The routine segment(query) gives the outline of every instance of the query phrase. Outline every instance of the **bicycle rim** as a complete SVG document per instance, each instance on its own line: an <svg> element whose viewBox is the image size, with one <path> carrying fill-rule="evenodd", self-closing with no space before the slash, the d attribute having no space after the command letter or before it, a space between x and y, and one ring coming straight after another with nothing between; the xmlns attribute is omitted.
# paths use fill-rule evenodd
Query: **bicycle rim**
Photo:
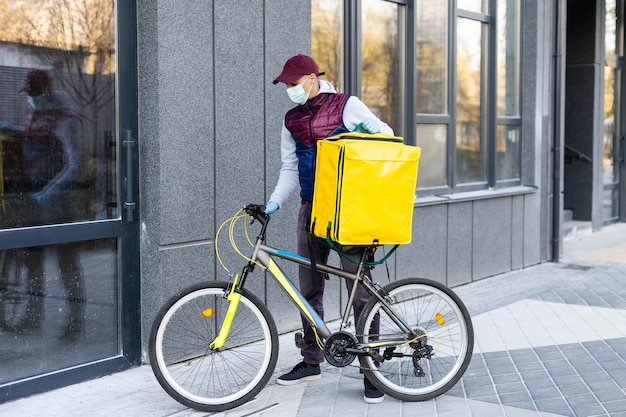
<svg viewBox="0 0 626 417"><path fill-rule="evenodd" d="M173 398L187 406L204 411L221 411L238 406L250 400L265 386L275 367L278 347L276 327L266 307L252 295L243 291L235 318L225 345L215 352L208 347L219 331L229 303L225 296L226 283L216 283L189 290L179 295L164 307L155 321L151 335L150 346L151 365L160 384Z"/></svg>
<svg viewBox="0 0 626 417"><path fill-rule="evenodd" d="M473 348L473 330L469 314L459 298L448 288L433 281L422 279L405 279L387 285L384 290L388 293L394 309L408 325L420 337L410 340L391 319L378 300L372 299L365 307L359 321L357 330L363 342L405 339L393 352L396 356L385 360L378 365L371 356L359 356L360 361L369 380L382 391L393 397L406 401L424 401L437 397L451 388L462 376L470 362ZM380 329L376 332L371 323L378 314L380 318ZM430 357L425 357L416 353L429 347L433 348ZM384 356L385 348L380 348L379 354Z"/></svg>

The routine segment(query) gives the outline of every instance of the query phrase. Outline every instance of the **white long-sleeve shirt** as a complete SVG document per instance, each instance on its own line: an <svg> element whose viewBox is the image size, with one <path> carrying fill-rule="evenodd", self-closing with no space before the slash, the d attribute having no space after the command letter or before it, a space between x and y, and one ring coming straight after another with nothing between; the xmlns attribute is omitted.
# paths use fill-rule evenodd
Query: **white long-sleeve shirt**
<svg viewBox="0 0 626 417"><path fill-rule="evenodd" d="M299 185L298 159L296 155L296 145L295 140L283 122L281 133L281 167L278 182L269 200L275 202L281 207L291 194ZM392 135L394 134L392 128L376 117L366 105L357 96L350 96L344 107L342 118L343 124L350 132L360 123L369 118L375 118L379 122L381 133ZM319 93L337 93L330 82L323 80L319 80L320 89Z"/></svg>

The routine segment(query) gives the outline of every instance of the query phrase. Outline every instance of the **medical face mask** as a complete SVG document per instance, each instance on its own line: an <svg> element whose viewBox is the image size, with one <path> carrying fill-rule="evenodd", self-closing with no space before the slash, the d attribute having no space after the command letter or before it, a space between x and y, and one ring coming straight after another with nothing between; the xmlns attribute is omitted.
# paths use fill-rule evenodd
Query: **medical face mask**
<svg viewBox="0 0 626 417"><path fill-rule="evenodd" d="M289 97L293 102L299 105L306 103L310 94L312 88L312 84L308 92L305 92L302 85L311 77L309 76L304 80L302 84L299 84L293 87L287 88L286 90Z"/></svg>

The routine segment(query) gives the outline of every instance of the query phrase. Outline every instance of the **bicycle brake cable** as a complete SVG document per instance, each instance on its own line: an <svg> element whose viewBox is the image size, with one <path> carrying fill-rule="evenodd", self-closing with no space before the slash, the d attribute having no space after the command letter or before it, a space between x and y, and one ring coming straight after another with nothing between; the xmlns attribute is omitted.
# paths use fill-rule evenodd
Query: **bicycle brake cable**
<svg viewBox="0 0 626 417"><path fill-rule="evenodd" d="M234 235L234 230L237 220L251 217L247 214L239 214L244 210L240 208L234 215L223 222L218 229L215 240L215 250L218 261L224 270L232 277L233 273L226 267L219 253L218 242L221 231L228 223L229 227L229 238L231 245L237 254L247 261L252 261L252 259L243 254L236 243ZM247 224L244 220L244 231L246 238L252 247L254 247L249 237L249 234L247 230ZM263 265L256 261L255 264L264 269L267 269Z"/></svg>
<svg viewBox="0 0 626 417"><path fill-rule="evenodd" d="M241 208L235 215L227 219L221 224L216 233L215 242L215 249L216 257L219 263L223 269L227 272L229 276L233 276L232 272L226 267L220 256L218 244L219 236L223 227L230 222L231 223L239 214L242 210Z"/></svg>
<svg viewBox="0 0 626 417"><path fill-rule="evenodd" d="M252 259L243 254L239 248L235 240L234 232L235 224L238 219L246 219L250 217L249 215L245 214L243 215L235 216L231 222L229 229L229 234L231 245L237 254L247 261L252 263ZM251 247L255 247L254 246L251 241L247 232L247 224L244 220L244 229L246 237L251 246ZM258 262L253 263L264 269L267 269L263 265Z"/></svg>

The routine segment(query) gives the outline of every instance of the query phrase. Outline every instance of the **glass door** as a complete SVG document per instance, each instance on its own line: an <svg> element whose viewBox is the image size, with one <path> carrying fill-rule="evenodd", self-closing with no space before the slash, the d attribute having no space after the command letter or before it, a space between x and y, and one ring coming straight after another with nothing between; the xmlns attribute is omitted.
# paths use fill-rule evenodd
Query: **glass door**
<svg viewBox="0 0 626 417"><path fill-rule="evenodd" d="M623 0L605 0L605 83L604 106L604 137L603 160L603 220L605 224L620 221L620 209L622 199L621 192L621 171L623 163L622 159L624 142L622 113L623 109L623 40L624 36L623 25L623 17L624 7Z"/></svg>
<svg viewBox="0 0 626 417"><path fill-rule="evenodd" d="M105 0L51 2L47 0L17 0L0 3L0 140L2 157L0 163L0 370L0 402L127 367L136 362L135 342L129 341L137 322L134 313L121 310L134 297L127 276L139 276L127 270L123 260L137 235L132 232L135 221L132 216L136 191L132 174L136 151L133 135L137 124L129 114L124 96L134 97L128 90L136 83L117 71L135 44L119 45L117 28L130 29L122 19L132 22L134 2Z"/></svg>

